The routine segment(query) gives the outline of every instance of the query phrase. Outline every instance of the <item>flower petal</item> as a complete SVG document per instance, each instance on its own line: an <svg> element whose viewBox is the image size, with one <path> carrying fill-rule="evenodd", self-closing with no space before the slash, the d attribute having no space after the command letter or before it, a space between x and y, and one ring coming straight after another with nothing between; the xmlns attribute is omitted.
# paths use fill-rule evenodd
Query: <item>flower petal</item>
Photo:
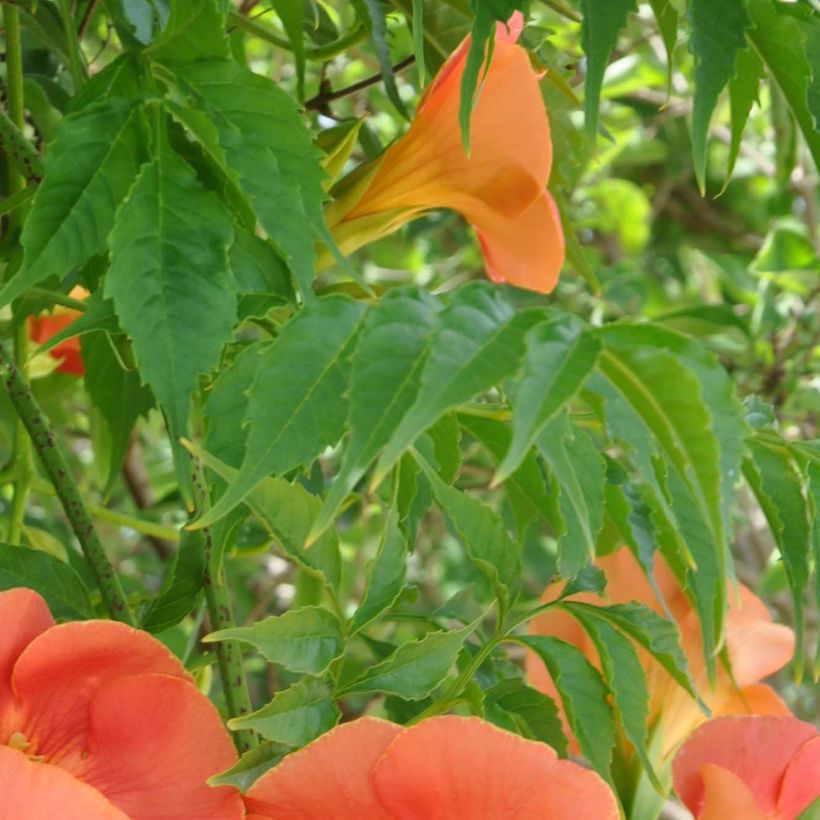
<svg viewBox="0 0 820 820"><path fill-rule="evenodd" d="M243 816L242 800L238 792L231 786L210 787L207 783L208 778L234 765L237 759L236 751L215 707L193 684L180 678L159 674L140 674L103 684L91 697L88 745L82 756L64 764L78 778L90 784L135 820L157 820L176 817L203 820L237 820Z"/></svg>
<svg viewBox="0 0 820 820"><path fill-rule="evenodd" d="M246 794L245 803L250 815L291 820L348 820L353 817L365 820L392 820L377 801L371 780L373 768L389 743L402 731L402 727L380 719L365 717L339 726L291 755L259 779Z"/></svg>
<svg viewBox="0 0 820 820"><path fill-rule="evenodd" d="M398 735L383 754L376 767L373 777L379 800L390 815L398 820L528 820L571 817L575 820L617 820L619 813L613 793L597 775L569 761L560 761L550 747L502 730L480 719L445 716L423 721Z"/></svg>
<svg viewBox="0 0 820 820"><path fill-rule="evenodd" d="M12 687L20 708L22 724L19 728L31 743L30 753L46 756L50 762L59 764L62 758L81 754L84 748L89 722L88 703L96 689L118 678L148 672L155 672L190 679L184 668L165 646L147 633L113 621L93 620L55 626L34 639L19 657L12 674Z"/></svg>
<svg viewBox="0 0 820 820"><path fill-rule="evenodd" d="M33 762L25 754L5 746L0 746L0 817L10 820L110 820L128 820L127 816L114 806L102 795L91 787L75 779L60 768L44 763Z"/></svg>
<svg viewBox="0 0 820 820"><path fill-rule="evenodd" d="M743 781L731 771L713 764L705 764L700 771L704 786L703 804L697 811L691 807L698 820L724 820L735 817L745 820L768 820L767 815L762 812L752 793Z"/></svg>
<svg viewBox="0 0 820 820"><path fill-rule="evenodd" d="M16 588L0 593L0 679L0 744L6 743L9 735L17 729L14 718L15 706L11 685L12 671L20 655L33 639L54 625L54 621L45 601L38 593L26 588Z"/></svg>
<svg viewBox="0 0 820 820"><path fill-rule="evenodd" d="M790 716L745 716L716 718L705 723L693 733L680 749L673 762L673 777L675 790L682 800L694 813L703 802L705 789L701 771L704 765L713 764L733 772L751 790L757 804L764 813L773 814L776 808L784 775L792 759L804 743L818 735L815 728Z"/></svg>
<svg viewBox="0 0 820 820"><path fill-rule="evenodd" d="M796 817L809 806L812 802L820 797L820 736L816 736L803 745L792 759L787 769L781 789L778 805L779 816L785 820L791 820Z"/></svg>

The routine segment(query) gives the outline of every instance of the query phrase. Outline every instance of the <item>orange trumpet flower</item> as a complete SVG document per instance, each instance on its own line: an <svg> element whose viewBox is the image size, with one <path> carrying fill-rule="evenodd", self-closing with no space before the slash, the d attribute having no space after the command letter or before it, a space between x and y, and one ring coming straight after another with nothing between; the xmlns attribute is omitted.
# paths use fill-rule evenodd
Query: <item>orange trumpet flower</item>
<svg viewBox="0 0 820 820"><path fill-rule="evenodd" d="M460 212L476 230L490 279L543 293L554 289L564 258L564 239L556 206L546 187L550 175L552 156L549 122L538 85L539 75L532 69L527 51L515 44L523 27L523 17L517 12L506 26L498 25L491 63L482 84L471 122L471 153L468 157L462 143L458 117L460 87L470 40L465 40L448 60L423 96L410 129L375 163L359 169L340 184L336 200L326 209L327 222L341 250L346 253L394 231L407 222L434 208L448 208Z"/></svg>
<svg viewBox="0 0 820 820"><path fill-rule="evenodd" d="M723 820L734 817L750 820L794 820L820 796L820 735L816 728L793 717L746 716L720 718L706 722L683 744L673 763L673 778L677 794L698 820Z"/></svg>
<svg viewBox="0 0 820 820"><path fill-rule="evenodd" d="M64 306L56 305L51 313L29 317L28 321L29 339L40 345L44 344L82 315L80 311ZM60 361L57 371L82 376L84 372L84 365L81 352L80 339L76 336L59 343L48 351L51 357ZM88 291L78 285L70 293L71 298L83 300L89 296Z"/></svg>
<svg viewBox="0 0 820 820"><path fill-rule="evenodd" d="M146 633L113 621L93 620L56 625L44 600L32 590L17 588L0 594L0 816L11 818L129 818L143 820L177 817L224 820L243 817L242 799L232 787L208 787L206 779L236 763L236 753L214 706L200 693L178 660L158 641Z"/></svg>
<svg viewBox="0 0 820 820"><path fill-rule="evenodd" d="M548 745L524 739L477 718L445 716L427 719L408 729L370 716L340 726L290 756L257 781L245 796L249 820L284 818L291 820L451 820L560 820L617 820L620 811L608 786L594 773L558 757Z"/></svg>
<svg viewBox="0 0 820 820"><path fill-rule="evenodd" d="M713 715L748 714L785 714L789 710L773 690L759 681L786 665L794 652L794 634L788 627L774 624L763 602L742 584L729 590L729 609L726 622L726 644L732 669L731 675L719 663L714 687L710 686L703 650L698 616L666 562L657 554L654 579L679 629L681 642L694 683ZM698 705L649 654L641 650L639 654L646 674L649 694L649 721L653 748L657 750L657 762L661 770L668 765L671 755L691 732L708 718ZM607 578L606 601L592 593L579 593L566 599L595 605L640 602L666 617L661 604L637 561L628 548L623 547L595 561ZM555 607L532 620L531 633L558 637L580 648L590 661L601 668L593 642L577 621L565 611ZM532 654L527 659L527 673L534 686L554 697L557 693L551 678L541 662ZM543 601L556 600L563 584L553 584L546 590Z"/></svg>

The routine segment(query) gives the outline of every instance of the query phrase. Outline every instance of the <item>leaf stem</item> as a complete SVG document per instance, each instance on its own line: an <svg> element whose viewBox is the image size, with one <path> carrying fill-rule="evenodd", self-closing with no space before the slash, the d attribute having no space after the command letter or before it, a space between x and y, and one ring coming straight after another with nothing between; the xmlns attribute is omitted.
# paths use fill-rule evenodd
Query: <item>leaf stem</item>
<svg viewBox="0 0 820 820"><path fill-rule="evenodd" d="M8 133L4 135L7 154L12 160L8 167L8 190L12 196L24 189L25 150L21 148L27 144L22 134L24 123L24 84L19 10L11 6L3 6L6 53L6 71L8 91ZM8 542L15 544L20 542L32 470L31 443L22 422L18 417L14 426L11 462L15 475L7 535ZM28 352L27 324L24 320L16 328L14 334L14 363L24 374ZM9 218L12 229L16 227L18 216ZM15 156L23 166L19 169L14 160Z"/></svg>
<svg viewBox="0 0 820 820"><path fill-rule="evenodd" d="M204 543L205 558L204 591L211 629L215 631L231 628L235 625L230 597L221 558L214 546L211 527L204 527L201 531ZM216 642L216 655L230 718L240 717L253 711L239 642L228 640ZM190 462L193 466L192 480L198 508L193 517L198 517L211 506L201 462L192 457ZM258 746L258 737L253 730L241 729L234 731L234 741L240 754Z"/></svg>
<svg viewBox="0 0 820 820"><path fill-rule="evenodd" d="M83 57L80 50L80 46L71 11L71 5L70 0L59 0L58 4L62 20L66 42L66 49L69 60L69 69L73 81L75 94L85 83L86 75Z"/></svg>
<svg viewBox="0 0 820 820"><path fill-rule="evenodd" d="M133 624L133 618L119 580L105 552L90 515L57 440L51 424L41 410L26 381L2 344L0 344L0 376L18 415L21 420L62 505L72 529L78 540L99 588L106 608L113 619Z"/></svg>

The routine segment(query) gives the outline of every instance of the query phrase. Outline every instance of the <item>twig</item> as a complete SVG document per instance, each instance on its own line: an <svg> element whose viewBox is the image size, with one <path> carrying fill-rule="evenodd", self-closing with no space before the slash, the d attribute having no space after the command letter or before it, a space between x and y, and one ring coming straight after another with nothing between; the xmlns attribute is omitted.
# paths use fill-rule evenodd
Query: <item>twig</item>
<svg viewBox="0 0 820 820"><path fill-rule="evenodd" d="M80 40L84 37L98 3L98 0L89 0L89 1L77 31L77 39Z"/></svg>
<svg viewBox="0 0 820 820"><path fill-rule="evenodd" d="M234 623L231 601L220 556L215 551L210 527L205 527L200 531L204 540L205 560L204 589L209 619L213 630L232 628ZM228 640L216 642L217 660L229 714L234 718L248 714L252 708L242 657L241 647L237 641ZM197 506L194 517L200 517L210 505L210 501L202 467L199 461L192 457L192 477ZM234 738L238 751L242 753L256 747L259 739L253 730L234 730Z"/></svg>
<svg viewBox="0 0 820 820"><path fill-rule="evenodd" d="M381 81L382 77L381 73L373 75L344 88L334 91L325 91L321 92L306 102L304 107L308 110L320 110L330 103L334 101L371 87ZM411 65L415 62L415 55L410 55L392 67L394 72L398 72Z"/></svg>
<svg viewBox="0 0 820 820"><path fill-rule="evenodd" d="M106 554L87 509L48 419L42 412L29 387L2 344L0 344L0 375L14 407L28 434L62 505L72 529L78 540L99 588L105 605L112 618L133 624L133 618L119 580Z"/></svg>

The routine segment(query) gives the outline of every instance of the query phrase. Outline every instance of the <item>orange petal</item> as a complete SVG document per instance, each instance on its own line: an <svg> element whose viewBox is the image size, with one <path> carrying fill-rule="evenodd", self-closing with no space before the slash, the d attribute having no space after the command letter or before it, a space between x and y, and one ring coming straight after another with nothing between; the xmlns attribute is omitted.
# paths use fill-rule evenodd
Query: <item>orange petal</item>
<svg viewBox="0 0 820 820"><path fill-rule="evenodd" d="M59 313L47 314L37 317L29 317L29 338L40 345L45 343L72 323L81 315L81 311L65 308ZM73 337L58 344L49 350L49 355L56 359L63 360L56 370L81 375L85 372L80 347L80 341L78 337Z"/></svg>
<svg viewBox="0 0 820 820"><path fill-rule="evenodd" d="M32 762L25 754L0 744L0 817L10 820L48 820L53 817L62 820L128 820L130 819L93 788L77 780L60 768L44 763Z"/></svg>
<svg viewBox="0 0 820 820"><path fill-rule="evenodd" d="M371 772L387 746L403 730L400 726L380 719L365 717L337 727L288 757L258 780L246 794L245 803L250 814L262 817L293 820L378 820L392 820L377 801L371 780Z"/></svg>
<svg viewBox="0 0 820 820"><path fill-rule="evenodd" d="M820 736L816 736L803 745L792 759L787 769L781 789L778 805L779 817L783 820L793 820L815 800L820 798Z"/></svg>
<svg viewBox="0 0 820 820"><path fill-rule="evenodd" d="M733 772L748 787L761 810L772 815L777 806L782 780L792 759L803 744L818 735L815 728L790 716L744 716L718 718L708 721L698 728L682 746L673 763L673 776L675 789L682 801L694 812L703 803L704 787L701 769L705 764L713 764Z"/></svg>
<svg viewBox="0 0 820 820"><path fill-rule="evenodd" d="M134 820L158 820L171 817L192 818L199 820L232 820L244 817L240 794L230 786L211 787L207 785L208 778L234 765L237 759L236 751L215 707L193 684L180 678L159 674L139 674L110 682L97 689L89 701L90 725L87 746L82 756L63 763L76 777L93 786Z"/></svg>
<svg viewBox="0 0 820 820"><path fill-rule="evenodd" d="M147 633L113 621L92 620L55 626L33 640L20 656L13 671L12 686L20 707L22 724L20 728L30 742L32 754L44 755L52 762L58 763L64 757L82 753L89 724L88 702L96 689L118 678L148 672L156 672L191 679L181 664L164 645Z"/></svg>
<svg viewBox="0 0 820 820"><path fill-rule="evenodd" d="M765 604L746 587L741 584L736 591L730 591L726 628L726 639L734 678L739 686L755 683L780 669L789 662L794 653L795 637L791 629L782 625L774 624Z"/></svg>
<svg viewBox="0 0 820 820"><path fill-rule="evenodd" d="M504 731L480 719L445 716L423 721L398 735L384 753L376 766L373 778L380 802L395 820L543 820L547 818L572 818L576 820L617 820L619 813L613 793L597 775L569 761L560 761L550 747Z"/></svg>
<svg viewBox="0 0 820 820"><path fill-rule="evenodd" d="M701 767L700 773L704 786L703 804L697 811L690 806L698 820L726 820L733 817L745 820L769 820L766 814L762 812L752 793L742 780L732 772L714 764L706 764Z"/></svg>
<svg viewBox="0 0 820 820"><path fill-rule="evenodd" d="M9 735L16 730L14 717L15 707L11 685L12 671L20 655L33 639L54 625L54 621L46 603L40 595L30 589L18 588L0 593L0 681L0 744L6 743Z"/></svg>

